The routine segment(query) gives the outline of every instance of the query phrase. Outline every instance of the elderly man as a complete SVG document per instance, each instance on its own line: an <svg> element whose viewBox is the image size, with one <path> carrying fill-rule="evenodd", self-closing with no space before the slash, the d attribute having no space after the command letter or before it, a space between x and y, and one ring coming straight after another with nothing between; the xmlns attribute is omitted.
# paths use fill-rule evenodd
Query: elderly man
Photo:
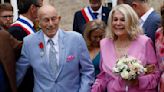
<svg viewBox="0 0 164 92"><path fill-rule="evenodd" d="M7 3L3 3L5 4L0 4L0 25L7 31L11 23L12 25L13 22L13 6L12 8L11 4Z"/></svg>
<svg viewBox="0 0 164 92"><path fill-rule="evenodd" d="M82 35L79 34L73 31L65 31L59 28L60 17L54 7L50 5L44 5L39 9L38 13L38 17L40 21L39 23L41 28L41 30L34 34L25 37L23 46L20 59L18 60L17 65L17 80L18 84L20 83L25 73L27 68L30 66L32 66L34 73L35 80L34 81L34 87L33 91L36 92L90 92L92 83L94 82L94 68L90 59L88 51L84 40L82 36Z"/></svg>
<svg viewBox="0 0 164 92"><path fill-rule="evenodd" d="M76 12L74 16L73 26L73 30L78 32L82 34L83 34L84 28L85 30L85 24L89 21L91 21L97 19L103 20L107 25L107 21L108 19L109 13L111 9L110 9L106 7L102 6L102 0L89 0L89 2L90 6L88 6L79 11Z"/></svg>

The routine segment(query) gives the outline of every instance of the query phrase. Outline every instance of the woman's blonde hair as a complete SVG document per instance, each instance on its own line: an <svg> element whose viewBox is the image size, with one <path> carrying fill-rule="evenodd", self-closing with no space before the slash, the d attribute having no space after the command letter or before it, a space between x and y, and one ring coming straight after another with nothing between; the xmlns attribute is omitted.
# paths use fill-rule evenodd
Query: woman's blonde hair
<svg viewBox="0 0 164 92"><path fill-rule="evenodd" d="M125 19L125 29L127 32L130 40L131 40L135 39L138 35L139 34L143 33L143 31L141 27L139 25L139 19L136 13L129 5L125 4L121 4L116 6L111 10L111 11L109 15L108 23L106 31L106 37L109 38L113 38L111 39L116 40L118 38L117 35L115 35L112 28L113 14L117 11L123 14L123 15Z"/></svg>
<svg viewBox="0 0 164 92"><path fill-rule="evenodd" d="M95 20L91 21L90 21L87 23L83 34L84 36L84 38L86 42L87 46L89 50L92 48L91 45L92 44L91 41L91 34L93 31L97 31L97 29L103 30L105 34L105 32L106 24L102 21L98 19Z"/></svg>

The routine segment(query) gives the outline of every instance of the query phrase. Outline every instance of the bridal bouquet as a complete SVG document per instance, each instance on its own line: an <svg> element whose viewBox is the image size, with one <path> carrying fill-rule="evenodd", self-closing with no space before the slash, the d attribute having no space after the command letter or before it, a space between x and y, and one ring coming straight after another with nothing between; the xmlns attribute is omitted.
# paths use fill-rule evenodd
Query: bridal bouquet
<svg viewBox="0 0 164 92"><path fill-rule="evenodd" d="M125 55L127 56L124 56L117 60L117 62L114 68L113 67L113 72L119 74L123 79L130 80L135 79L140 73L144 73L148 70L142 66L139 62L141 62L139 60L133 57L129 56Z"/></svg>

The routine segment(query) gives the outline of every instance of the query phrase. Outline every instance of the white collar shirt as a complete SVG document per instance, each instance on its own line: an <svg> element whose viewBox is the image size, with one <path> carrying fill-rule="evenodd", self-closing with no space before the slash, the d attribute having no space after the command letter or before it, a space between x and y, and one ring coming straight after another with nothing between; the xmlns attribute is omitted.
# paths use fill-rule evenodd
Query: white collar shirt
<svg viewBox="0 0 164 92"><path fill-rule="evenodd" d="M27 21L32 27L34 26L33 22L27 18L22 15L19 15L19 19L20 18Z"/></svg>
<svg viewBox="0 0 164 92"><path fill-rule="evenodd" d="M52 38L51 38L54 44L54 45L56 51L56 55L57 63L59 66L59 43L58 41L59 37L59 33L57 29L56 35ZM44 34L44 39L46 47L46 52L47 58L48 56L49 57L50 43L48 41L50 38ZM49 62L49 58L48 57L48 62Z"/></svg>
<svg viewBox="0 0 164 92"><path fill-rule="evenodd" d="M91 7L89 7L92 13L98 13L97 18L101 20L102 20L102 5L97 11L93 11Z"/></svg>

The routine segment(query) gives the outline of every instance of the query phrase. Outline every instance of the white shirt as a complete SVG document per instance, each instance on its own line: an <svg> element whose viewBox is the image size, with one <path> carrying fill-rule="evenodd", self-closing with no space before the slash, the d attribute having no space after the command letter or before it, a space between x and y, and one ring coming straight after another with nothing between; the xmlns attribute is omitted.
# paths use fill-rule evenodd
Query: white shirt
<svg viewBox="0 0 164 92"><path fill-rule="evenodd" d="M155 9L151 8L142 16L141 17L139 21L140 21L140 27L144 27L143 26L148 17L154 10Z"/></svg>
<svg viewBox="0 0 164 92"><path fill-rule="evenodd" d="M58 37L59 33L57 29L56 35L52 38L51 38L54 44L54 47L56 51L56 56L58 66L59 64L59 48ZM44 34L44 39L46 47L46 55L49 57L50 43L48 41L50 38ZM49 63L49 59L48 57L48 61Z"/></svg>
<svg viewBox="0 0 164 92"><path fill-rule="evenodd" d="M101 20L102 20L102 6L98 9L100 10L94 11L93 11L91 7L89 7L92 13L98 13L97 18Z"/></svg>

